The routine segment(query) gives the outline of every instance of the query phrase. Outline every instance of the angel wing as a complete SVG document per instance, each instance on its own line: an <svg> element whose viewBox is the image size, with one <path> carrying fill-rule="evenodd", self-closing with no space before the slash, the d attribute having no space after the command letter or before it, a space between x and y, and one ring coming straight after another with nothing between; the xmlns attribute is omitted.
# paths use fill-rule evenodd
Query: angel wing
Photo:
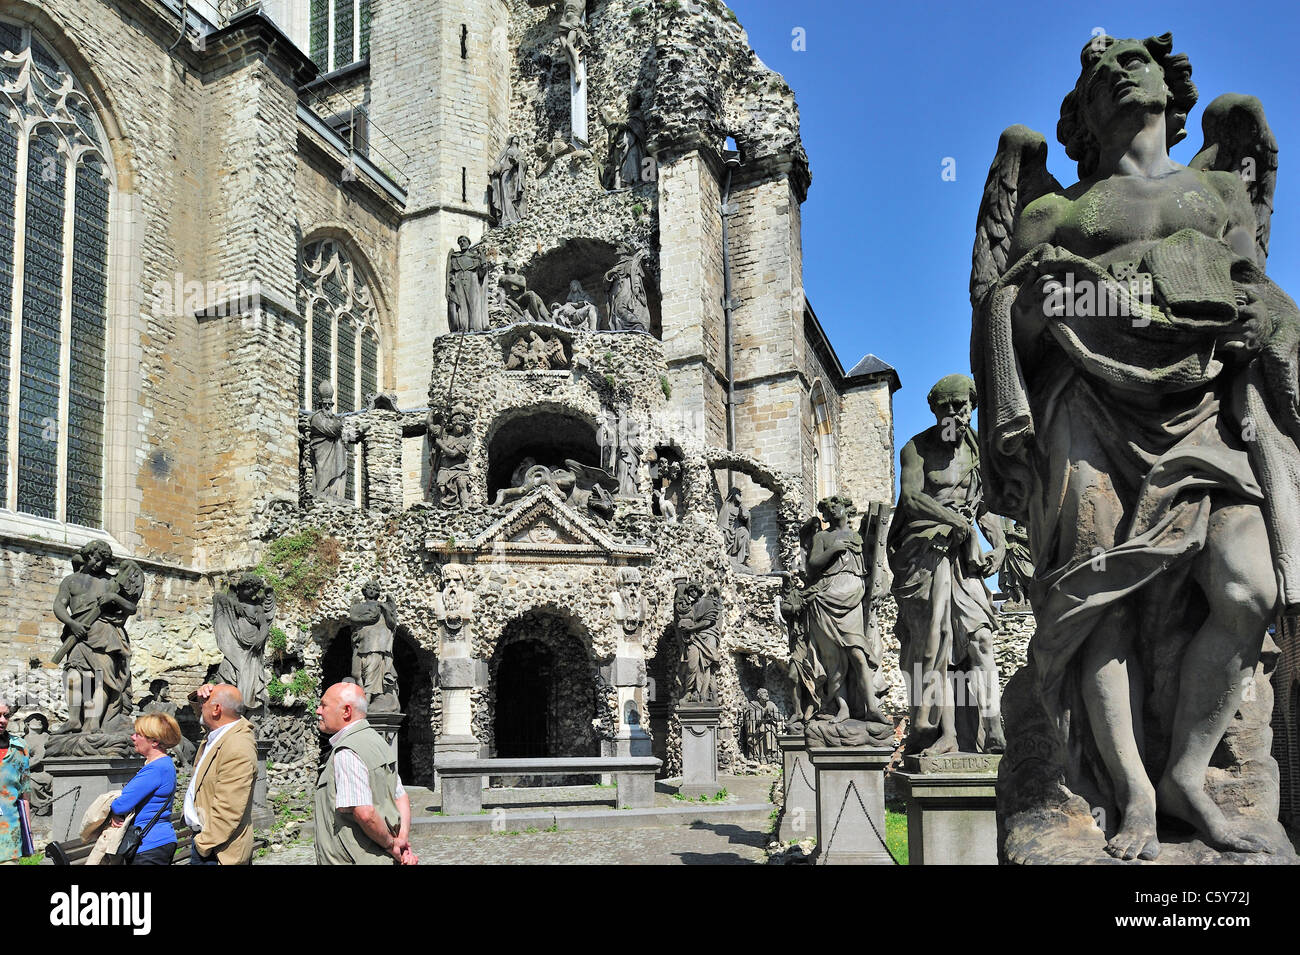
<svg viewBox="0 0 1300 955"><path fill-rule="evenodd" d="M1223 94L1207 105L1202 118L1204 145L1189 165L1193 169L1235 172L1242 177L1256 217L1256 259L1260 269L1264 268L1267 259L1277 166L1277 142L1268 124L1260 101L1256 97L1240 94Z"/></svg>
<svg viewBox="0 0 1300 955"><path fill-rule="evenodd" d="M603 468L586 465L571 459L565 459L564 464L565 468L573 472L581 487L590 488L599 485L610 491L617 491L620 486L618 478Z"/></svg>
<svg viewBox="0 0 1300 955"><path fill-rule="evenodd" d="M1016 221L1026 205L1043 195L1062 189L1059 183L1046 168L1047 144L1043 135L1022 125L1015 125L1005 129L1000 138L996 155L989 171L978 215L975 244L973 249L970 291L972 305L977 307L990 287L999 279L1006 268Z"/></svg>

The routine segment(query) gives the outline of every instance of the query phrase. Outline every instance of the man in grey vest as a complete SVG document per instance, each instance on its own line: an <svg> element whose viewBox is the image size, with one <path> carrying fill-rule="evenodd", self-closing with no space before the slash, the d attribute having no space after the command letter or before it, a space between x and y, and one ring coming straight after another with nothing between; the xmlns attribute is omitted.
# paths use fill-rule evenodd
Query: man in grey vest
<svg viewBox="0 0 1300 955"><path fill-rule="evenodd" d="M367 700L365 691L355 683L341 682L328 688L317 710L320 730L330 734L331 752L321 768L315 798L315 840L317 864L415 865L419 862L409 843L410 803L398 777L396 756L389 745L366 721Z"/></svg>

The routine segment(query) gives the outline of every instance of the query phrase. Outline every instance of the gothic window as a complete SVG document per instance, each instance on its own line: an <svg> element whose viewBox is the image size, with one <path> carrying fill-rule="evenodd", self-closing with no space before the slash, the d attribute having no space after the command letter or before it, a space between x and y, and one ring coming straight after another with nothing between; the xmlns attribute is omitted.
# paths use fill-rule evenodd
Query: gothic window
<svg viewBox="0 0 1300 955"><path fill-rule="evenodd" d="M88 527L103 525L104 422L106 365L108 224L112 180L103 135L88 99L42 38L29 27L0 19L0 245L0 507Z"/></svg>
<svg viewBox="0 0 1300 955"><path fill-rule="evenodd" d="M356 62L368 60L370 38L371 0L311 0L309 38L310 56L323 73L333 72Z"/></svg>
<svg viewBox="0 0 1300 955"><path fill-rule="evenodd" d="M301 406L306 409L314 408L316 391L322 381L328 381L334 389L336 412L340 414L365 409L367 397L378 391L381 350L373 296L346 251L334 239L321 239L304 245L300 261L298 297L305 324L300 353L301 371L299 386ZM357 484L354 466L348 473L348 493L352 494Z"/></svg>
<svg viewBox="0 0 1300 955"><path fill-rule="evenodd" d="M830 406L824 385L819 379L814 384L811 394L813 417L813 458L817 500L837 494L837 452Z"/></svg>

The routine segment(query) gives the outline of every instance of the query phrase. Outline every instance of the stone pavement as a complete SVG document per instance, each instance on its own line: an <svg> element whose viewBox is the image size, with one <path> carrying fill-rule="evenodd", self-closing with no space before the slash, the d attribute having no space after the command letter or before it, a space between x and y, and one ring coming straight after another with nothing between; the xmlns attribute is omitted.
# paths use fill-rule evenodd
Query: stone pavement
<svg viewBox="0 0 1300 955"><path fill-rule="evenodd" d="M724 823L697 822L690 825L657 828L548 831L507 830L490 834L453 836L436 833L431 826L413 826L412 843L423 864L646 864L650 865L761 864L765 859L764 849L770 838L764 829ZM613 804L612 790L589 787L550 787L543 789L492 790L485 797L485 807L502 806L508 814L543 806L558 812L565 808L586 809ZM731 800L749 803L766 801L775 777L771 776L721 777ZM254 864L289 865L314 863L314 849L308 841L255 859ZM438 794L410 786L413 816L437 812ZM672 799L673 781L658 781L655 806L682 806L682 801Z"/></svg>

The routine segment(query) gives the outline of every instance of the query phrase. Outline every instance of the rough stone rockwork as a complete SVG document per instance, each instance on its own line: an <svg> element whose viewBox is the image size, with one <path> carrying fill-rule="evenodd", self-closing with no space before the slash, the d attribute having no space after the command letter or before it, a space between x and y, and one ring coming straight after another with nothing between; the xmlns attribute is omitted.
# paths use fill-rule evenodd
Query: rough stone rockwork
<svg viewBox="0 0 1300 955"><path fill-rule="evenodd" d="M372 0L353 63L339 63L311 45L312 3L222 4L220 23L195 6L182 43L174 9L160 0L8 0L0 16L33 25L85 90L113 152L103 523L93 529L0 516L0 663L33 706L57 715L59 626L49 608L78 544L97 535L145 569L147 586L132 624L136 694L162 676L180 701L214 663L210 619L213 589L255 568L277 586L277 643L266 654L273 694L260 730L272 739L272 789L302 788L317 760L313 694L349 673L345 616L370 575L397 604L402 773L431 783L435 748L492 752L502 743L564 753L655 753L680 770L671 597L676 577L695 576L720 592L722 624L720 767L740 768L738 715L761 686L789 713L788 638L775 611L783 575L800 569L798 527L820 497L848 489L860 506L893 498L892 369L876 358L846 374L803 292L800 207L811 181L792 90L757 58L733 13L716 0L685 4L590 0L583 33L587 136L577 138L557 3L509 0ZM332 379L348 450L345 500L316 500L305 422L321 379ZM447 256L464 234L489 261L489 330L458 336L447 329ZM458 405L470 409L467 505L451 510L432 495L431 432ZM599 332L509 322L496 290L503 275L517 276L549 315L579 281L597 311ZM510 492L526 458L550 469L606 467L620 479L611 517L586 504L589 476L573 498L549 488ZM490 170L513 136L524 160L522 216L502 226L489 207ZM748 570L734 571L725 556L716 511L733 486L751 515ZM611 284L644 285L650 332L609 332ZM475 616L451 628L434 603L459 563ZM535 334L564 355L507 368L520 334ZM345 265L329 283L308 268L304 250L327 245ZM617 142L638 137L640 176L618 165ZM551 680L539 695L511 669L548 666ZM328 298L341 280L365 305L358 317ZM630 619L621 587L639 586L647 611ZM613 277L632 255L639 256L635 282ZM722 295L732 283L730 341ZM728 344L736 399L728 405ZM650 506L657 490L674 516Z"/></svg>

